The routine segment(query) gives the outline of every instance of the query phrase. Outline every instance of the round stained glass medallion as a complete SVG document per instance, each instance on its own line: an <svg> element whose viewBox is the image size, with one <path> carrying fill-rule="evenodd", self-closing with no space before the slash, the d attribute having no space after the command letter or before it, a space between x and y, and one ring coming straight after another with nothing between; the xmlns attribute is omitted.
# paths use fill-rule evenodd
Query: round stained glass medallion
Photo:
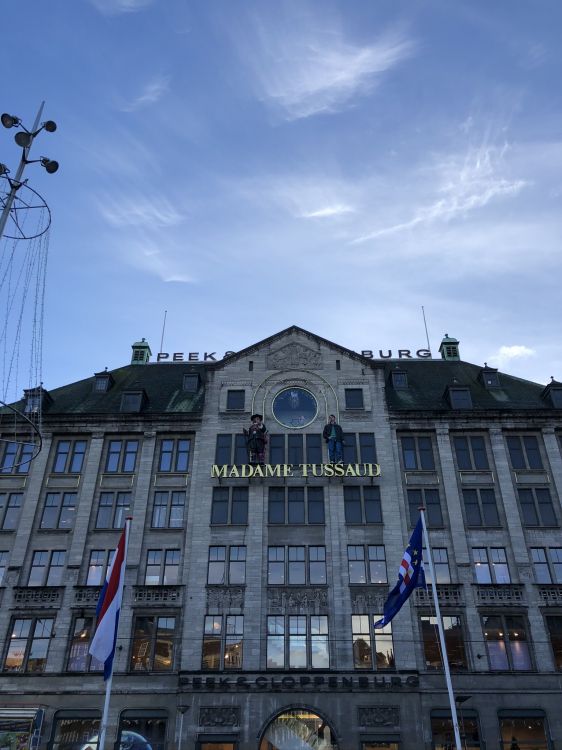
<svg viewBox="0 0 562 750"><path fill-rule="evenodd" d="M296 429L305 427L311 423L315 418L318 411L318 407L316 399L313 394L309 391L300 387L291 387L283 390L275 396L272 406L273 415L278 422L282 425L289 428Z"/></svg>

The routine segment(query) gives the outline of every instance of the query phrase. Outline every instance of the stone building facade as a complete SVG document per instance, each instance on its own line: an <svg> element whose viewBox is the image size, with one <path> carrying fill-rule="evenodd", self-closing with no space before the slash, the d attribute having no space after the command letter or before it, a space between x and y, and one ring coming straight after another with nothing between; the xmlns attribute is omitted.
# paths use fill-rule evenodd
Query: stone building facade
<svg viewBox="0 0 562 750"><path fill-rule="evenodd" d="M444 338L438 359L369 359L294 326L218 362L151 363L148 343L134 344L131 364L40 395L43 402L43 448L29 465L6 433L0 458L0 572L2 576L0 620L0 748L95 749L105 686L98 666L88 655L100 586L127 514L132 522L114 677L107 747L200 750L405 750L455 747L431 595L418 589L386 630L374 630L421 505L425 505L464 747L491 750L562 750L561 678L562 662L562 386L554 381L545 387L460 360L458 340ZM262 414L269 434L264 467L249 466L243 430L254 413ZM322 432L331 413L345 433L342 464L331 464Z"/></svg>

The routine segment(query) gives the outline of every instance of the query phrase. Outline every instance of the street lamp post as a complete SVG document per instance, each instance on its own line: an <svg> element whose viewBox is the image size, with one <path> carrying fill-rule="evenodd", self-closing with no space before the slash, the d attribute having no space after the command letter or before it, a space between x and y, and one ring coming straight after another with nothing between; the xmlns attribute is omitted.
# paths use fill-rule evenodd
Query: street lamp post
<svg viewBox="0 0 562 750"><path fill-rule="evenodd" d="M0 176L6 176L11 186L0 217L0 239L1 239L18 190L23 185L22 176L26 165L32 163L40 163L50 175L59 169L59 163L46 157L34 160L28 158L31 147L36 136L43 130L54 132L57 127L55 121L49 120L39 124L42 114L45 102L42 102L36 117L32 130L26 128L19 117L5 113L1 115L0 120L4 128L21 128L14 136L15 143L22 148L22 155L14 178L7 177L9 170L5 164L0 164Z"/></svg>

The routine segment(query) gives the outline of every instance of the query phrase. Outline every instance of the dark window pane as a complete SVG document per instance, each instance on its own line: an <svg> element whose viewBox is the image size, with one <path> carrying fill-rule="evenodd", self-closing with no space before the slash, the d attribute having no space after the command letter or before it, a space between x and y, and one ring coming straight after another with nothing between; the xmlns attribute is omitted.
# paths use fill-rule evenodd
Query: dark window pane
<svg viewBox="0 0 562 750"><path fill-rule="evenodd" d="M470 440L474 462L474 468L477 470L489 470L489 465L486 450L485 441L482 436L471 436Z"/></svg>
<svg viewBox="0 0 562 750"><path fill-rule="evenodd" d="M363 389L359 388L345 388L345 401L346 409L364 409L363 394Z"/></svg>
<svg viewBox="0 0 562 750"><path fill-rule="evenodd" d="M468 388L451 388L448 390L452 409L472 409L472 401L470 391Z"/></svg>
<svg viewBox="0 0 562 750"><path fill-rule="evenodd" d="M366 523L382 523L382 516L380 494L380 489L377 487L372 487L367 486L363 487L365 511L365 517Z"/></svg>
<svg viewBox="0 0 562 750"><path fill-rule="evenodd" d="M418 444L420 460L420 468L423 470L434 470L435 468L432 446L431 437L418 437Z"/></svg>
<svg viewBox="0 0 562 750"><path fill-rule="evenodd" d="M218 465L223 465L230 464L231 460L232 435L226 434L217 434L217 440L215 458L215 463Z"/></svg>
<svg viewBox="0 0 562 750"><path fill-rule="evenodd" d="M246 437L242 434L236 434L234 442L234 463L239 465L247 463L248 459L248 453L246 443Z"/></svg>
<svg viewBox="0 0 562 750"><path fill-rule="evenodd" d="M419 517L419 508L422 504L422 491L418 489L408 489L407 491L410 516L410 524L415 526Z"/></svg>
<svg viewBox="0 0 562 750"><path fill-rule="evenodd" d="M285 524L285 492L284 488L275 487L269 489L268 516L268 522L272 524Z"/></svg>
<svg viewBox="0 0 562 750"><path fill-rule="evenodd" d="M528 465L529 469L534 470L543 470L543 465L540 453L537 437L532 435L524 435L523 441L527 457Z"/></svg>
<svg viewBox="0 0 562 750"><path fill-rule="evenodd" d="M415 439L412 437L403 437L401 438L404 467L407 470L415 470L417 467L417 461L415 445Z"/></svg>
<svg viewBox="0 0 562 750"><path fill-rule="evenodd" d="M138 441L128 440L125 444L125 451L123 463L123 472L133 472L135 469L136 459L138 447Z"/></svg>
<svg viewBox="0 0 562 750"><path fill-rule="evenodd" d="M322 445L321 436L318 434L310 434L306 436L306 462L314 464L322 464Z"/></svg>
<svg viewBox="0 0 562 750"><path fill-rule="evenodd" d="M175 472L187 472L189 462L190 444L190 440L184 439L179 439L177 442L177 447L175 467Z"/></svg>
<svg viewBox="0 0 562 750"><path fill-rule="evenodd" d="M523 521L524 524L534 526L540 525L533 497L533 491L527 488L523 488L519 490L519 496Z"/></svg>
<svg viewBox="0 0 562 750"><path fill-rule="evenodd" d="M288 464L299 464L303 463L303 436L300 434L288 434Z"/></svg>
<svg viewBox="0 0 562 750"><path fill-rule="evenodd" d="M429 489L425 489L425 503L427 510L428 525L435 527L443 526L443 522L439 497L439 494L437 490Z"/></svg>
<svg viewBox="0 0 562 750"><path fill-rule="evenodd" d="M245 405L245 390L227 390L227 404L226 408L229 410L243 410Z"/></svg>
<svg viewBox="0 0 562 750"><path fill-rule="evenodd" d="M308 524L325 524L324 497L323 488L319 487L317 488L309 488L307 492L308 500Z"/></svg>
<svg viewBox="0 0 562 750"><path fill-rule="evenodd" d="M373 433L359 433L360 459L362 463L376 463L375 437Z"/></svg>
<svg viewBox="0 0 562 750"><path fill-rule="evenodd" d="M219 487L221 488L214 488L213 491L211 521L212 524L228 524L228 488Z"/></svg>
<svg viewBox="0 0 562 750"><path fill-rule="evenodd" d="M458 468L461 470L470 470L473 468L468 444L468 438L464 436L455 436L453 440L457 460Z"/></svg>
<svg viewBox="0 0 562 750"><path fill-rule="evenodd" d="M363 523L361 506L360 491L360 487L344 487L344 497L345 517L346 523Z"/></svg>
<svg viewBox="0 0 562 750"><path fill-rule="evenodd" d="M525 469L526 467L520 436L508 436L506 439L513 469Z"/></svg>
<svg viewBox="0 0 562 750"><path fill-rule="evenodd" d="M269 461L271 465L285 464L285 435L278 435L270 435L269 440Z"/></svg>
<svg viewBox="0 0 562 750"><path fill-rule="evenodd" d="M79 473L82 469L83 461L87 443L81 440L75 442L74 447L70 468L70 473Z"/></svg>
<svg viewBox="0 0 562 750"><path fill-rule="evenodd" d="M482 505L482 512L485 526L499 526L500 524L498 512L496 504L495 494L493 489L481 489L480 494Z"/></svg>
<svg viewBox="0 0 562 750"><path fill-rule="evenodd" d="M288 488L288 524L305 524L304 488Z"/></svg>
<svg viewBox="0 0 562 750"><path fill-rule="evenodd" d="M247 524L248 516L248 488L242 488L234 487L232 490L232 501L231 524Z"/></svg>
<svg viewBox="0 0 562 750"><path fill-rule="evenodd" d="M546 618L547 625L552 649L556 668L559 672L562 670L562 616L553 616Z"/></svg>
<svg viewBox="0 0 562 750"><path fill-rule="evenodd" d="M172 465L172 457L173 453L174 441L169 439L165 439L167 440L162 440L161 445L160 458L158 470L162 472L167 472L171 471Z"/></svg>
<svg viewBox="0 0 562 750"><path fill-rule="evenodd" d="M541 525L546 526L556 526L557 522L551 498L550 492L548 488L538 488L535 490L537 499L539 513Z"/></svg>
<svg viewBox="0 0 562 750"><path fill-rule="evenodd" d="M356 440L356 433L343 433L343 438L344 442L343 449L343 457L344 463L355 463L358 461Z"/></svg>
<svg viewBox="0 0 562 750"><path fill-rule="evenodd" d="M479 503L478 502L477 490L473 489L462 489L467 523L468 526L482 526L482 520Z"/></svg>

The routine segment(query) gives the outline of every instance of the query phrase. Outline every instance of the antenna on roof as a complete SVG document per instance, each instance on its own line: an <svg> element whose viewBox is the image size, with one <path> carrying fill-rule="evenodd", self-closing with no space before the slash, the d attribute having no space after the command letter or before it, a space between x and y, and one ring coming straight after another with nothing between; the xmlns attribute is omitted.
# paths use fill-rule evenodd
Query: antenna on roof
<svg viewBox="0 0 562 750"><path fill-rule="evenodd" d="M163 350L163 344L165 329L167 313L167 310L164 311L164 316L162 330L160 349L159 348L160 354Z"/></svg>
<svg viewBox="0 0 562 750"><path fill-rule="evenodd" d="M427 348L431 355L431 350L429 337L428 330L425 313L424 306L421 306L426 336L427 346Z"/></svg>

